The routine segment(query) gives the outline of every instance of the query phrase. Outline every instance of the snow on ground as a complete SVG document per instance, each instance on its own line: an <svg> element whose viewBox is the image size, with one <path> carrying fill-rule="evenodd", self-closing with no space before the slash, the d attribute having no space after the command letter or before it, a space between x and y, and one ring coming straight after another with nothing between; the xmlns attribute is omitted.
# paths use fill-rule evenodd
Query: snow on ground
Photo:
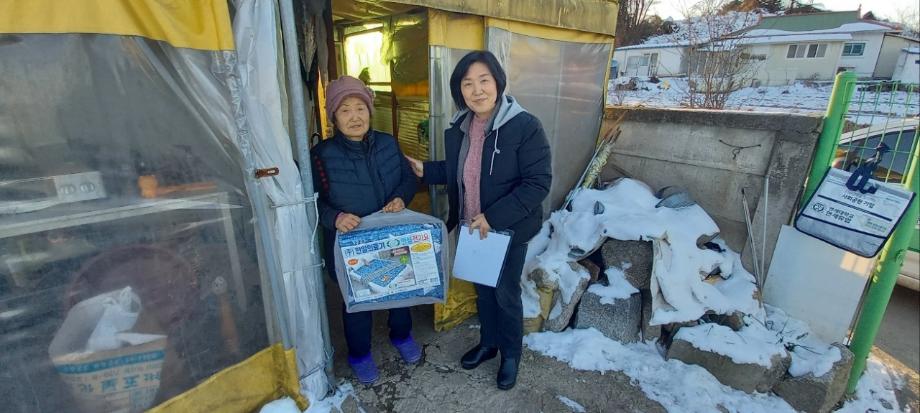
<svg viewBox="0 0 920 413"><path fill-rule="evenodd" d="M791 85L781 86L747 87L734 92L728 100L725 109L748 111L813 114L823 114L826 110L833 86L829 83L819 84L807 84L803 82L797 82ZM916 93L910 94L905 91L885 92L876 93L874 87L858 87L854 93L848 116L850 121L863 125L884 123L888 118L886 114L891 113L895 117L908 117L920 115L920 94ZM611 81L608 91L607 103L617 105L659 107L685 107L689 90L687 78L661 78L659 83L650 83L647 78L638 78L638 90L632 91L616 90L616 85L628 83L630 78L622 77Z"/></svg>
<svg viewBox="0 0 920 413"><path fill-rule="evenodd" d="M340 410L342 403L350 396L354 396L355 392L352 384L346 381L343 381L335 388L333 393L321 400L317 400L317 398L312 396L309 397L309 408L303 412L305 413L326 413Z"/></svg>
<svg viewBox="0 0 920 413"><path fill-rule="evenodd" d="M868 361L866 371L858 384L855 396L852 400L848 400L837 412L844 413L889 412L907 412L911 409L907 406L900 408L895 393L895 389L899 389L904 385L900 378L891 373L880 360L870 357Z"/></svg>
<svg viewBox="0 0 920 413"><path fill-rule="evenodd" d="M840 360L841 354L839 349L824 342L811 332L809 326L804 322L790 317L779 308L766 305L766 313L767 319L764 325L779 336L781 343L788 348L793 348L790 350L792 361L788 371L791 376L798 377L811 373L815 376L820 376L830 371L834 363Z"/></svg>
<svg viewBox="0 0 920 413"><path fill-rule="evenodd" d="M653 343L622 344L606 337L594 328L579 330L567 330L561 333L546 332L528 334L523 341L530 349L567 363L573 368L581 370L605 371L620 371L628 376L652 399L662 404L669 412L706 413L718 411L720 406L729 412L762 413L794 412L792 408L779 397L763 394L750 395L722 384L706 370L698 366L685 364L676 360L666 360L659 352L657 345Z"/></svg>
<svg viewBox="0 0 920 413"><path fill-rule="evenodd" d="M557 395L557 399L567 406L575 412L580 413L585 413L586 409L582 405L564 396Z"/></svg>
<svg viewBox="0 0 920 413"><path fill-rule="evenodd" d="M574 369L604 372L609 371L618 371L627 375L652 399L660 403L670 412L707 412L719 411L752 413L795 412L784 400L772 394L748 394L724 385L702 367L685 364L676 360L666 360L655 343L622 344L606 337L594 328L578 330L569 330L559 333L545 332L528 334L524 339L525 345L532 350L567 363ZM855 399L846 403L839 412L853 413L899 411L897 401L894 394L895 382L882 364L870 357L868 370L860 381Z"/></svg>
<svg viewBox="0 0 920 413"><path fill-rule="evenodd" d="M267 404L260 409L259 413L327 413L340 411L341 406L344 400L355 393L352 385L348 381L343 381L340 385L335 388L332 394L321 400L311 395L309 397L309 405L307 409L302 412L297 406L293 399L286 397L273 401Z"/></svg>

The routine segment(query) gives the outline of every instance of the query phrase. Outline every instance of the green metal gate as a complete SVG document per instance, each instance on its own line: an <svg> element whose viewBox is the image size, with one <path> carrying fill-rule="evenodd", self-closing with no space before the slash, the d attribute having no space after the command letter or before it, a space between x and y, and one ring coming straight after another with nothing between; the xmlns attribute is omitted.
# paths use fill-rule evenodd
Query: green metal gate
<svg viewBox="0 0 920 413"><path fill-rule="evenodd" d="M920 85L886 81L859 82L853 72L844 72L837 75L819 140L815 158L806 187L804 201L811 197L829 167L853 171L876 153L876 147L882 142L889 148L874 176L879 181L903 185L915 193L920 193L918 174L918 142L920 135ZM920 213L920 202L915 200L911 205L879 256L853 332L850 348L856 355L846 392L853 393L862 374L907 252L918 252L918 217Z"/></svg>

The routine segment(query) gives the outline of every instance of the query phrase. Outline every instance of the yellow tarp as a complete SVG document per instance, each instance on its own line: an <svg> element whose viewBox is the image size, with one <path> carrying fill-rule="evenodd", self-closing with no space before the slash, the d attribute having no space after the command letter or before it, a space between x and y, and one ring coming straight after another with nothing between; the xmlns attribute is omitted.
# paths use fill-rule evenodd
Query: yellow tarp
<svg viewBox="0 0 920 413"><path fill-rule="evenodd" d="M0 33L90 33L139 36L166 42L175 47L208 50L234 50L233 34L226 0L1 0L0 5Z"/></svg>
<svg viewBox="0 0 920 413"><path fill-rule="evenodd" d="M300 395L294 350L284 350L281 344L276 344L235 365L217 373L192 389L165 402L149 410L148 413L249 413L257 411L268 402L287 396L295 400L299 408L306 409L309 403Z"/></svg>
<svg viewBox="0 0 920 413"><path fill-rule="evenodd" d="M615 0L485 0L386 0L390 2L414 5L458 13L490 17L498 17L510 20L533 23L540 25L613 35L616 29L619 1ZM361 0L362 5L380 3L380 0Z"/></svg>
<svg viewBox="0 0 920 413"><path fill-rule="evenodd" d="M476 300L477 296L474 285L467 281L461 280L451 277L449 285L448 293L445 304L435 304L434 313L434 327L436 331L443 331L451 329L477 313Z"/></svg>
<svg viewBox="0 0 920 413"><path fill-rule="evenodd" d="M614 43L614 37L609 35L553 27L535 24L495 18L486 18L486 26L499 28L514 33L551 40L580 43Z"/></svg>
<svg viewBox="0 0 920 413"><path fill-rule="evenodd" d="M480 50L484 48L484 18L481 16L469 15L429 9L428 13L429 23L429 44L435 46L443 46L455 49L474 50Z"/></svg>

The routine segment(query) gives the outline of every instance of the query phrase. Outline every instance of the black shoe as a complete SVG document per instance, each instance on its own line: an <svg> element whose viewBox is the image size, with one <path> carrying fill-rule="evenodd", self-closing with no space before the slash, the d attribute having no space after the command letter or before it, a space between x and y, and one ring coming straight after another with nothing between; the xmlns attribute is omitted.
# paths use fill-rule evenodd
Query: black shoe
<svg viewBox="0 0 920 413"><path fill-rule="evenodd" d="M502 390L509 390L515 386L518 372L519 362L519 358L503 357L502 356L497 378L497 387Z"/></svg>
<svg viewBox="0 0 920 413"><path fill-rule="evenodd" d="M461 359L461 364L464 369L474 369L484 362L497 356L497 348L493 348L477 345L466 353L465 353Z"/></svg>

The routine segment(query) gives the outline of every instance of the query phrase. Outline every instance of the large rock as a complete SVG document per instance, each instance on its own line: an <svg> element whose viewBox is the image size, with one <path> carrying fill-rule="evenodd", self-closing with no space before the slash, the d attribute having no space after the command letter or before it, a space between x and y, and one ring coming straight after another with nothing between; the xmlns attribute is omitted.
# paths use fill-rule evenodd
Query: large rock
<svg viewBox="0 0 920 413"><path fill-rule="evenodd" d="M841 351L841 359L833 365L830 371L819 377L809 374L799 377L787 376L773 388L774 392L789 403L796 410L808 413L821 413L830 412L841 399L844 394L854 357L853 353L845 346L838 344L833 344Z"/></svg>
<svg viewBox="0 0 920 413"><path fill-rule="evenodd" d="M652 242L640 241L623 241L610 238L601 247L603 260L606 268L618 268L622 270L627 281L637 289L641 290L650 288L650 282L652 273L653 257Z"/></svg>
<svg viewBox="0 0 920 413"><path fill-rule="evenodd" d="M599 266L589 259L582 259L577 262L586 269L590 275L590 284L596 283L598 280L602 271Z"/></svg>
<svg viewBox="0 0 920 413"><path fill-rule="evenodd" d="M575 324L575 328L595 328L609 338L624 343L635 342L639 340L639 331L642 309L640 294L632 294L628 299L615 299L612 304L601 303L601 297L588 290L582 297Z"/></svg>
<svg viewBox="0 0 920 413"><path fill-rule="evenodd" d="M547 318L543 324L544 331L562 332L568 326L581 298L588 286L590 277L579 278L578 283L567 301L564 300L561 290L557 290L553 300L552 310L549 313ZM580 265L571 261L569 265L577 272L582 269Z"/></svg>
<svg viewBox="0 0 920 413"><path fill-rule="evenodd" d="M641 296L641 316L640 329L642 340L646 341L651 340L659 340L662 334L662 325L649 325L653 314L652 305L652 298L651 291L646 289L647 290L640 290Z"/></svg>
<svg viewBox="0 0 920 413"><path fill-rule="evenodd" d="M688 364L699 365L708 371L722 383L733 388L749 393L760 392L764 393L769 392L784 375L789 366L791 359L788 354L784 356L774 355L770 367L765 367L759 364L737 363L733 362L731 358L717 353L698 349L689 342L679 338L674 338L668 351L668 358L679 360Z"/></svg>
<svg viewBox="0 0 920 413"><path fill-rule="evenodd" d="M739 311L732 312L731 314L717 314L712 311L708 311L701 319L705 322L714 323L731 328L734 331L740 331L744 326L744 314Z"/></svg>
<svg viewBox="0 0 920 413"><path fill-rule="evenodd" d="M545 288L551 290L555 290L558 286L558 279L549 275L543 268L537 267L527 276L535 282L538 288Z"/></svg>

